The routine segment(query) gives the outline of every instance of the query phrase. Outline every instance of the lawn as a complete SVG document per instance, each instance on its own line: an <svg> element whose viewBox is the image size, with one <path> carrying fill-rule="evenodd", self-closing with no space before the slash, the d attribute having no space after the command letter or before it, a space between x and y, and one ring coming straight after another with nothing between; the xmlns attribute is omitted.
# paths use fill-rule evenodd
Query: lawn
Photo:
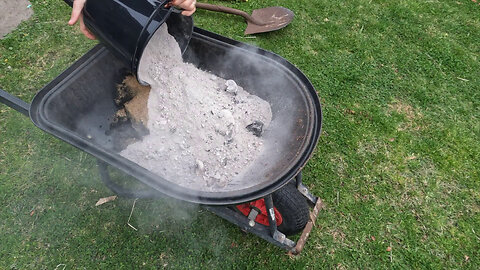
<svg viewBox="0 0 480 270"><path fill-rule="evenodd" d="M100 181L94 158L39 130L24 116L0 104L0 269L185 268L286 269L357 268L455 268L480 269L480 5L470 0L395 1L377 0L340 1L313 0L210 1L249 11L261 7L280 5L295 11L295 20L286 29L250 38L243 36L245 25L241 18L199 10L194 17L197 26L277 53L300 68L318 90L324 112L323 132L314 155L303 171L305 183L326 203L302 255L294 257L252 235L242 233L234 226L194 205L166 200L137 200L130 222L138 231L126 225L134 200L123 198L95 207L98 198L114 195ZM59 0L32 0L33 16L0 41L0 87L30 102L36 92L96 44L83 37L77 28L67 26L70 8Z"/></svg>

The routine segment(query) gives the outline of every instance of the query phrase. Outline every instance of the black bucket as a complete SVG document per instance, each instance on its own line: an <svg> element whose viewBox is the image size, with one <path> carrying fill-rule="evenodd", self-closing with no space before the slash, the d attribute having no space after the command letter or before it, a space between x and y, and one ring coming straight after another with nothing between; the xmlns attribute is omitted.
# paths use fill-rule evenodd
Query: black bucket
<svg viewBox="0 0 480 270"><path fill-rule="evenodd" d="M166 9L164 5L171 0L91 0L86 2L85 6L83 10L84 22L88 29L118 57L126 62L134 74L137 74L138 66L144 50L150 39L156 31L163 23L167 23L169 33L176 39L183 53L187 47L193 31L193 21L191 17L181 15L179 11L172 7ZM73 0L65 0L68 4L73 5Z"/></svg>

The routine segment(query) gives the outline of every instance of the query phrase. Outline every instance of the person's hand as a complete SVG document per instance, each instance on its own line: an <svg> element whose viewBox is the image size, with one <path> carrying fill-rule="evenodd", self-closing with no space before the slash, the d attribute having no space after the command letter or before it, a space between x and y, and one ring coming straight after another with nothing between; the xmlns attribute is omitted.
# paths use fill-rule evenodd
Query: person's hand
<svg viewBox="0 0 480 270"><path fill-rule="evenodd" d="M187 16L191 16L196 10L196 0L172 0L171 2L166 5L169 6L175 6L184 10L182 12L181 14Z"/></svg>
<svg viewBox="0 0 480 270"><path fill-rule="evenodd" d="M68 23L69 25L73 25L78 21L79 21L80 29L83 34L88 38L93 40L96 39L94 35L88 30L83 21L83 17L82 10L85 4L86 0L74 0L73 5L72 14L71 12L71 17Z"/></svg>

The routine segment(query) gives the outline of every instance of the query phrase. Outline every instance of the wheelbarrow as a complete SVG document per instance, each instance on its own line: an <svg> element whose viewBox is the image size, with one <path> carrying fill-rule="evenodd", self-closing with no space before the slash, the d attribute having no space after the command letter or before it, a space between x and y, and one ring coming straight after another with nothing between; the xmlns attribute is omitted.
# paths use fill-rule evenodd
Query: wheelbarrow
<svg viewBox="0 0 480 270"><path fill-rule="evenodd" d="M291 63L274 53L227 38L199 28L194 28L192 36L183 56L184 60L223 78L231 78L246 89L270 103L273 115L271 123L264 134L264 151L244 175L245 185L224 191L210 192L187 188L177 185L174 179L166 179L121 156L115 149L109 130L110 124L117 108L114 100L117 84L121 82L127 65L102 44L97 45L37 93L30 105L0 89L0 102L5 104L29 117L38 128L94 156L98 161L101 179L112 190L122 196L137 197L156 197L167 196L197 204L238 226L243 230L254 234L294 254L298 254L303 248L319 211L323 206L321 199L311 194L302 182L301 171L312 154L321 132L322 116L321 106L316 91L305 75ZM113 181L108 168L117 169L133 177L151 189L141 191L129 190ZM307 217L302 219L302 224L282 229L282 224L295 223L299 220L288 220L287 213L281 211L288 211L293 214L306 213ZM301 230L302 234L297 242L290 240L287 235ZM293 196L296 202L294 206L279 200L284 196Z"/></svg>

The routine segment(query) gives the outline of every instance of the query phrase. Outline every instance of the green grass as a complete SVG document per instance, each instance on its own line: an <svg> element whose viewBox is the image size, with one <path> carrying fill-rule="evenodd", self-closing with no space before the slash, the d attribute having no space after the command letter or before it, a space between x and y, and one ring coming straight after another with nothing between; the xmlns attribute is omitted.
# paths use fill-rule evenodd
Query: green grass
<svg viewBox="0 0 480 270"><path fill-rule="evenodd" d="M257 8L275 5L285 6L295 12L295 20L285 29L251 38L242 36L245 25L241 18L199 10L194 17L197 26L276 52L300 68L317 88L324 110L323 133L315 153L303 171L307 185L325 201L327 207L321 214L303 253L297 257L286 256L284 252L252 235L245 234L229 223L193 205L161 200L138 200L130 222L138 231L126 226L133 200L121 198L99 207L93 206L99 198L113 195L100 181L93 158L39 130L24 116L4 106L0 107L0 269L111 268L221 268L248 269L395 268L456 268L479 269L480 260L480 6L470 0L448 1L379 0L327 1L251 0L247 2L214 2L250 11ZM0 87L28 101L44 85L54 78L95 44L66 25L70 10L62 1L31 1L35 14L0 42Z"/></svg>

